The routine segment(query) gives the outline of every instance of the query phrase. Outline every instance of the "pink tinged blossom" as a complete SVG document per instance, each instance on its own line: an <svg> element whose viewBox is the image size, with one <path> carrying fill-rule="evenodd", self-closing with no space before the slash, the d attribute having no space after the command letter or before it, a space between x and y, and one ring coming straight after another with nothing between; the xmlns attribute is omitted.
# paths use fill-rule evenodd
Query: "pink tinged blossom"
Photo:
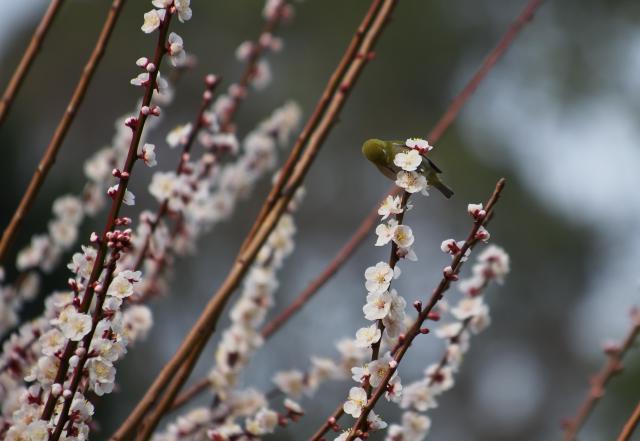
<svg viewBox="0 0 640 441"><path fill-rule="evenodd" d="M466 241L457 241L457 242L453 239L447 239L442 242L440 247L442 251L454 257L460 252ZM464 255L460 261L466 261L471 251L468 247Z"/></svg>
<svg viewBox="0 0 640 441"><path fill-rule="evenodd" d="M411 172L415 171L419 167L422 162L422 157L417 150L409 150L411 151L396 154L394 158L394 164L400 168L405 171Z"/></svg>
<svg viewBox="0 0 640 441"><path fill-rule="evenodd" d="M480 226L477 231L475 235L476 239L486 243L489 239L490 237L490 233L486 230L484 226Z"/></svg>
<svg viewBox="0 0 640 441"><path fill-rule="evenodd" d="M236 50L235 54L237 59L240 61L246 61L250 55L253 50L253 43L250 41L245 41L240 44Z"/></svg>
<svg viewBox="0 0 640 441"><path fill-rule="evenodd" d="M343 406L343 410L348 414L357 419L360 415L367 402L367 395L366 391L362 388L358 387L354 387L350 389L349 395L347 400Z"/></svg>
<svg viewBox="0 0 640 441"><path fill-rule="evenodd" d="M272 73L270 65L266 60L260 60L255 67L255 71L251 83L256 90L262 90L270 84L272 79Z"/></svg>
<svg viewBox="0 0 640 441"><path fill-rule="evenodd" d="M429 145L428 141L420 138L409 138L405 141L405 145L410 148L417 150L420 154L425 154L432 150L433 146Z"/></svg>
<svg viewBox="0 0 640 441"><path fill-rule="evenodd" d="M439 394L450 389L454 386L453 372L451 368L446 366L441 367L437 364L431 364L425 371L425 376L429 381L434 391L434 393Z"/></svg>
<svg viewBox="0 0 640 441"><path fill-rule="evenodd" d="M122 202L126 205L132 206L135 205L135 195L131 192L129 190L125 189L125 193L123 197ZM107 194L113 198L115 198L119 188L119 184L116 184L108 189Z"/></svg>
<svg viewBox="0 0 640 441"><path fill-rule="evenodd" d="M428 184L425 176L414 171L403 171L398 172L395 184L409 193L423 192L425 194L429 194L425 192L428 188Z"/></svg>
<svg viewBox="0 0 640 441"><path fill-rule="evenodd" d="M396 402L396 403L400 402L402 395L403 387L400 378L397 374L397 372L395 372L389 381L387 385L387 389L385 393L385 399L388 401Z"/></svg>
<svg viewBox="0 0 640 441"><path fill-rule="evenodd" d="M394 197L389 194L381 205L378 210L378 215L382 216L382 220L386 220L389 216L399 214L403 212L401 205L401 200L399 196Z"/></svg>
<svg viewBox="0 0 640 441"><path fill-rule="evenodd" d="M486 216L486 212L483 207L482 203L477 204L469 203L467 209L468 213L476 220L478 220L482 219Z"/></svg>
<svg viewBox="0 0 640 441"><path fill-rule="evenodd" d="M162 9L154 9L144 14L144 22L140 29L145 33L151 33L157 29L160 25L164 19L166 14L166 10Z"/></svg>
<svg viewBox="0 0 640 441"><path fill-rule="evenodd" d="M478 257L478 261L485 264L485 270L486 274L485 277L491 278L495 278L499 283L503 283L504 277L510 272L510 260L509 255L505 252L503 248L493 245L489 245Z"/></svg>
<svg viewBox="0 0 640 441"><path fill-rule="evenodd" d="M186 57L186 54L184 50L184 46L183 39L179 35L174 32L170 32L168 39L168 52L171 58L171 63L175 66L181 65Z"/></svg>

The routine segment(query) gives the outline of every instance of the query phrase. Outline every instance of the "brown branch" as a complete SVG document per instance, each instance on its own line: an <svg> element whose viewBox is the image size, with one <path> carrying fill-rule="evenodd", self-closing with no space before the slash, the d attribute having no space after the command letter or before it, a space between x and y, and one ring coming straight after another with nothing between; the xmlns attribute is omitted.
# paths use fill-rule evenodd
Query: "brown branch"
<svg viewBox="0 0 640 441"><path fill-rule="evenodd" d="M52 0L36 29L29 43L0 100L0 124L1 126L8 114L13 101L29 71L36 56L41 48L43 41L51 27L52 23L65 0Z"/></svg>
<svg viewBox="0 0 640 441"><path fill-rule="evenodd" d="M156 81L161 63L166 51L165 43L172 15L168 13L159 28L158 38L152 63L157 67L154 71L149 73L148 82L145 86L145 92L134 128L126 160L120 175L117 191L113 199L104 230L99 238L97 255L79 307L80 312L87 313L91 305L95 291L95 285L103 270L108 250L108 236L115 226L124 198L131 173L135 162L138 158L138 149L145 123L150 113L142 110L150 105L156 85ZM67 341L54 382L62 384L67 374L69 366L69 359L77 347L77 342ZM50 392L41 415L41 420L49 420L53 413L58 399ZM105 281L102 292L106 292L108 285ZM72 389L72 398L76 389Z"/></svg>
<svg viewBox="0 0 640 441"><path fill-rule="evenodd" d="M391 352L396 363L391 367L381 383L375 390L373 394L363 409L361 414L354 424L346 441L352 441L360 432L360 428L365 428L368 416L386 390L391 379L397 370L399 364L412 343L416 336L421 334L422 325L438 302L442 299L444 294L449 288L452 281L457 279L458 274L463 264L463 258L468 250L472 249L478 242L477 234L479 230L492 215L493 209L499 198L505 184L504 177L498 181L494 191L485 206L486 216L475 221L472 230L450 265L450 272L445 271L440 282L432 294L428 303L421 311L412 325Z"/></svg>
<svg viewBox="0 0 640 441"><path fill-rule="evenodd" d="M373 362L379 358L380 347L382 343L385 326L382 319L378 319L377 322L377 326L381 333L379 340L371 345L372 351L370 361ZM402 225L407 208L407 205L411 194L403 190L401 201L401 212L395 215L397 225ZM398 251L398 246L393 240L391 244L390 256L388 262L389 267L394 270L399 260ZM367 380L365 387L368 398L371 395L372 387Z"/></svg>
<svg viewBox="0 0 640 441"><path fill-rule="evenodd" d="M612 378L622 370L622 360L634 344L640 332L640 313L635 308L632 312L632 325L624 339L619 346L605 350L608 356L607 361L600 371L591 379L591 387L587 395L573 418L564 422L565 430L563 441L571 441L575 440L580 429L584 424L597 404L603 396L607 385Z"/></svg>
<svg viewBox="0 0 640 441"><path fill-rule="evenodd" d="M332 75L317 105L297 139L290 155L281 170L277 179L259 213L256 221L247 235L243 248L253 239L259 226L265 218L281 194L292 171L311 135L319 123L338 87L340 82L354 59L365 35L372 23L375 15L379 10L382 0L373 0L363 20L351 41L338 66ZM363 55L367 57L368 53Z"/></svg>
<svg viewBox="0 0 640 441"><path fill-rule="evenodd" d="M198 352L214 331L219 317L227 301L239 284L262 246L277 223L312 164L323 142L336 120L346 100L349 91L354 85L368 60L368 56L396 4L396 0L385 0L375 17L374 21L362 40L358 53L350 62L347 70L341 81L342 86L332 96L326 111L318 125L310 135L306 150L295 163L285 189L277 199L263 221L258 221L255 236L241 250L224 282L205 307L203 312L184 340L171 360L165 365L141 400L112 438L116 440L129 439L135 429L158 401L170 381L181 384L185 383L192 366L185 370L178 372L193 353Z"/></svg>
<svg viewBox="0 0 640 441"><path fill-rule="evenodd" d="M49 171L55 162L57 154L84 98L94 73L103 55L122 8L126 0L113 0L108 14L96 44L83 70L79 81L49 144L46 149L10 222L3 232L0 242L0 264L6 257L10 246L15 238L24 218L34 201Z"/></svg>
<svg viewBox="0 0 640 441"><path fill-rule="evenodd" d="M531 0L509 28L499 42L484 60L480 67L458 95L454 99L428 135L428 140L433 144L437 143L454 121L462 107L466 104L473 93L510 46L515 38L526 24L532 19L535 12L541 4L541 0ZM363 220L357 229L338 253L317 278L312 281L296 298L293 303L263 328L263 336L267 337L276 332L320 290L338 271L342 266L355 252L377 223L378 214L377 207L387 198L386 194ZM402 190L393 184L388 192L392 197L400 194Z"/></svg>
<svg viewBox="0 0 640 441"><path fill-rule="evenodd" d="M630 440L636 428L640 422L640 401L635 408L632 414L625 424L621 432L615 441L626 441Z"/></svg>
<svg viewBox="0 0 640 441"><path fill-rule="evenodd" d="M338 431L337 420L344 414L343 405L341 402L336 409L331 415L323 424L314 434L309 440L312 441L319 441L323 440L324 435L330 430Z"/></svg>

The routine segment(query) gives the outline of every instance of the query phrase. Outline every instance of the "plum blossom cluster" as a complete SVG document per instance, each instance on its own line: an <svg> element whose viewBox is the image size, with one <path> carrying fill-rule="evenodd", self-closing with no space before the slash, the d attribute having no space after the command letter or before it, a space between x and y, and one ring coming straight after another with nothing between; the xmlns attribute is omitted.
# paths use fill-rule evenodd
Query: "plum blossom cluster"
<svg viewBox="0 0 640 441"><path fill-rule="evenodd" d="M48 323L37 338L40 353L35 363L29 367L25 380L32 384L19 396L19 406L13 411L6 435L6 439L87 439L89 431L89 423L94 412L93 405L84 397L89 393L100 396L113 390L115 381L115 362L123 356L129 343L149 328L151 321L148 309L141 307L130 308L125 315L121 308L124 300L133 295L141 280L141 272L118 268L121 257L131 251L132 241L131 219L119 216L120 205L133 205L136 199L126 187L136 160L139 143L147 117L160 115L159 107L150 103L157 84L158 69L165 51L157 50L154 60L135 63L149 75L140 85L145 88L145 95L137 117L126 118L125 126L133 132L123 169L114 168L110 173L120 182L107 190L107 195L113 200L105 231L101 236L92 233L90 239L92 245L82 247L82 251L74 254L68 267L74 275L68 282L70 290L53 294L47 300ZM153 5L162 9L154 10L159 19L157 28L150 29L148 25L154 20L146 13L143 32L151 32L161 26L157 46L172 44L165 37L171 16L175 14L182 22L191 16L188 0L154 0ZM172 54L168 46L166 53Z"/></svg>
<svg viewBox="0 0 640 441"><path fill-rule="evenodd" d="M445 341L445 351L440 361L430 365L425 369L424 378L404 386L400 407L404 410L401 424L393 424L389 426L386 441L402 441L411 440L420 441L426 438L431 426L431 421L428 416L420 414L437 407L439 396L454 386L454 376L459 370L465 354L469 349L471 336L482 332L490 323L489 309L484 300L483 293L491 281L502 283L509 270L509 257L503 249L492 244L481 253L472 269L472 276L459 282L458 288L464 295L453 308L443 301L438 304L439 314L451 316L451 320L437 328L434 334Z"/></svg>
<svg viewBox="0 0 640 441"><path fill-rule="evenodd" d="M286 214L282 217L259 252L256 260L244 281L241 296L232 307L230 311L231 325L223 333L215 354L215 365L208 375L210 387L220 405L214 409L204 408L197 408L178 418L175 423L170 424L164 433L156 435L155 440L168 441L191 439L202 439L205 434L211 439L228 439L241 436L256 437L273 432L276 426L291 418L295 419L303 414L302 408L291 400L286 400L284 405L287 412L280 413L270 409L266 398L263 394L253 389L236 390L238 376L249 361L251 356L264 343L259 331L263 323L267 313L274 303L274 292L278 289L277 271L282 267L284 260L294 251L294 237L296 230L293 214L299 205L304 194L304 189L300 188L290 203ZM238 423L238 419L244 419L243 424Z"/></svg>
<svg viewBox="0 0 640 441"><path fill-rule="evenodd" d="M199 237L232 215L239 200L247 198L258 181L275 168L279 142L283 147L299 123L301 112L296 103L289 102L276 110L244 138L241 149L235 141L225 145L218 141L214 146L210 145L197 161L185 161L181 167L188 171L178 174L174 172L156 172L148 189L160 204L167 204L167 209L178 218L172 231L164 221L159 222L156 214L145 211L141 213L135 240L136 249L143 249L142 240L148 239L150 243L143 262L147 282L139 290L145 296L165 290L168 272L163 270L169 266L173 254L182 255L194 251ZM235 160L221 164L217 159L224 153L239 152ZM217 117L206 113L205 118L215 124ZM185 129L181 129L180 139L189 133ZM171 132L168 139L173 142L176 134ZM205 135L211 134L210 130L204 130ZM228 139L236 139L232 134Z"/></svg>
<svg viewBox="0 0 640 441"><path fill-rule="evenodd" d="M368 326L360 328L356 333L356 345L362 348L371 348L371 361L352 368L352 377L360 386L350 388L348 397L343 406L344 412L355 418L359 418L368 401L371 389L379 386L396 363L389 351L380 358L379 354L385 338L392 344L404 333L406 325L406 300L391 285L392 281L400 276L401 272L397 264L401 259L417 260L413 247L415 240L413 232L409 226L402 223L405 212L409 209L408 200L411 194L420 192L427 194L428 183L424 175L420 170L426 153L432 148L424 139L410 138L404 143L409 150L395 154L394 163L399 168L396 184L404 190L401 196L388 196L378 210L378 214L382 216L382 223L377 226L376 231L377 236L376 247L391 244L391 255L388 262L379 262L365 270L366 303L363 308L364 318L374 323ZM385 398L390 401L397 402L401 400L403 388L396 370L386 386ZM367 432L386 428L387 424L371 411L367 416ZM348 433L339 436L347 438Z"/></svg>
<svg viewBox="0 0 640 441"><path fill-rule="evenodd" d="M113 177L111 173L114 168L125 160L132 137L132 131L125 123L131 115L127 114L116 119L114 135L110 144L94 153L82 166L87 181L81 194L76 195L68 194L56 198L52 205L53 218L48 224L48 232L32 236L29 244L17 253L16 269L21 272L14 282L0 286L0 336L17 324L18 313L24 303L33 299L37 294L40 284L40 271L48 273L59 265L65 253L72 249L77 240L81 224L87 216L96 216L108 201L106 191ZM154 90L151 109L161 105L166 106L172 103L174 94L170 83L158 74L157 82L159 86ZM144 143L143 149L146 153L145 163L155 159L154 146L143 142L150 130L158 125L160 118L148 120L140 140ZM189 58L183 49L180 53L174 46L173 53L183 62L173 64L177 67L185 67ZM137 61L142 64L143 59Z"/></svg>

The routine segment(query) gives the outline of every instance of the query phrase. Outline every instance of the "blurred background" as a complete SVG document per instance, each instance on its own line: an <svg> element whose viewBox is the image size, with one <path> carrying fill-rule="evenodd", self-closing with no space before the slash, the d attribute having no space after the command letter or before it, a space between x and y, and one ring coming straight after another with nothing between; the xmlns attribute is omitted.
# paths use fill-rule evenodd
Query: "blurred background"
<svg viewBox="0 0 640 441"><path fill-rule="evenodd" d="M448 259L438 248L444 238L466 236L470 226L465 204L486 199L499 176L509 181L491 229L492 241L506 248L512 258L512 272L504 286L491 288L492 326L473 341L456 386L430 414L434 423L430 440L559 440L561 419L572 415L587 390L587 378L603 364L602 343L621 339L629 325L628 310L639 301L640 220L640 118L640 3L633 0L548 0L482 85L432 154L457 194L449 202L436 193L418 201L406 220L414 229L419 263L403 265L404 275L396 287L409 300L427 297ZM329 261L390 184L359 155L362 140L372 137L388 139L425 135L525 4L525 0L457 0L445 2L402 0L377 47L375 60L368 66L306 180L308 195L299 213L296 250L281 275L276 312L304 287ZM110 1L69 0L59 15L5 125L0 130L2 190L0 194L0 225L6 225L57 123L98 34ZM205 237L196 256L178 261L171 295L153 303L155 325L148 340L127 354L117 370L121 391L101 399L98 412L103 438L122 420L175 349L226 272L270 185L266 179L250 200L240 204L233 221L221 225ZM111 140L115 118L132 109L140 93L129 84L138 57L148 55L153 41L138 30L150 2L128 2L77 119L13 249L20 249L34 233L45 231L52 199L65 192L79 192L85 182L81 162ZM279 31L285 43L283 52L270 56L274 82L264 91L253 92L237 116L240 136L280 105L294 99L308 116L367 7L369 1L309 0L296 4L295 19ZM387 249L375 248L373 234L355 256L303 311L257 355L242 381L267 391L274 370L309 367L309 355L335 356L334 342L362 327L363 270L387 256ZM163 125L149 136L159 149L159 168L172 169L176 157L163 143L166 131L190 119L199 102L205 73L221 74L229 83L243 68L233 55L241 41L255 38L262 27L262 0L192 1L193 21L172 28L184 38L186 49L198 57L198 66L179 83L175 103L164 111ZM580 440L613 439L640 396L640 356L630 353L625 375L614 380ZM44 1L11 2L0 0L0 83L4 87L48 2ZM314 400L301 401L308 413L300 423L279 431L271 439L305 439L343 399L351 382L326 384ZM440 340L421 337L401 371L405 384L418 376L442 351ZM141 170L130 185L140 200L131 214L151 201L145 193L150 173ZM63 287L68 274L61 269L46 279L46 291ZM201 377L213 361L212 347L205 352L193 378ZM398 411L385 403L380 410L388 422L398 417ZM42 309L42 297L24 311L30 317ZM103 226L99 219L85 226L85 234Z"/></svg>

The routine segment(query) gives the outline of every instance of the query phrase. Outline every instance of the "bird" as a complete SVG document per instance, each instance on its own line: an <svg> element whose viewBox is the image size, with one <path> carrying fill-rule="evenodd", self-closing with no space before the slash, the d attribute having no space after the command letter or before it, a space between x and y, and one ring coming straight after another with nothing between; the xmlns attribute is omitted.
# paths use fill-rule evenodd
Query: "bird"
<svg viewBox="0 0 640 441"><path fill-rule="evenodd" d="M363 155L377 167L385 176L394 181L396 180L398 172L403 170L393 162L397 154L410 152L415 144L420 154L422 161L415 171L424 175L429 185L435 188L447 198L451 198L454 193L448 186L441 181L439 175L442 171L431 159L427 158L426 153L431 148L426 141L414 138L406 141L408 142L396 141L386 141L374 138L366 140L363 144L362 149Z"/></svg>

